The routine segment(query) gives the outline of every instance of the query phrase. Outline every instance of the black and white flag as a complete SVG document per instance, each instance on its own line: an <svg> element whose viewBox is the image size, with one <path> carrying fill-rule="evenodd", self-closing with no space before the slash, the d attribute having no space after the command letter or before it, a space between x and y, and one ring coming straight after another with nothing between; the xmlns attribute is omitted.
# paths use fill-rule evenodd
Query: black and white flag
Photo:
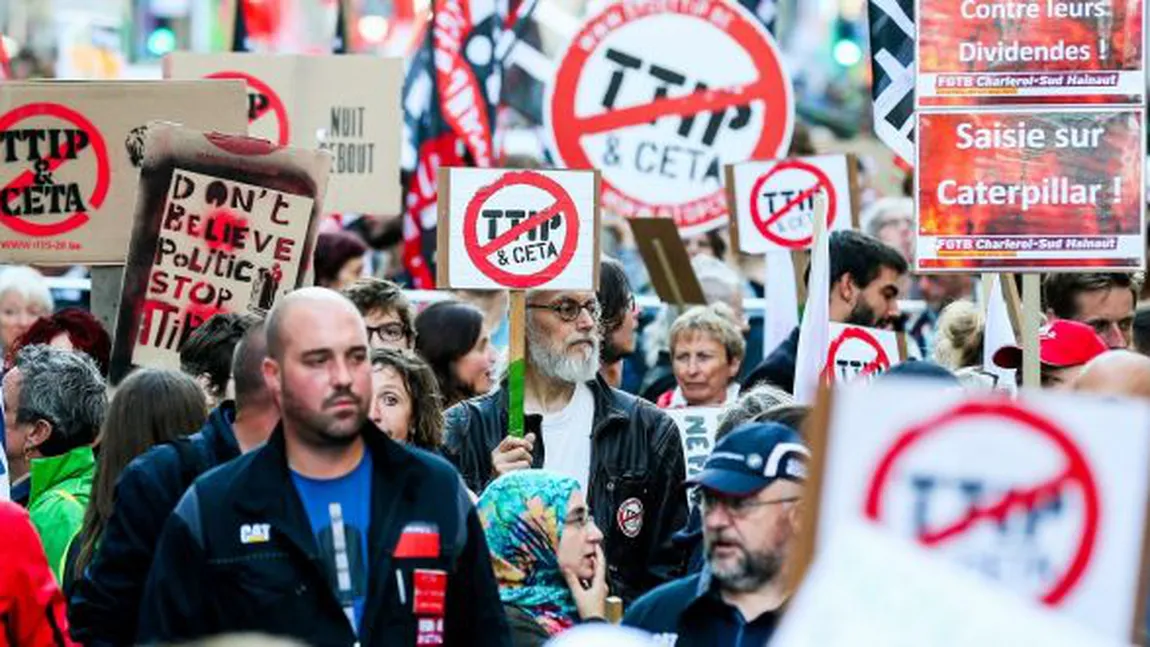
<svg viewBox="0 0 1150 647"><path fill-rule="evenodd" d="M877 136L908 165L914 165L915 45L914 0L869 0L868 7L873 84L872 89L874 127Z"/></svg>

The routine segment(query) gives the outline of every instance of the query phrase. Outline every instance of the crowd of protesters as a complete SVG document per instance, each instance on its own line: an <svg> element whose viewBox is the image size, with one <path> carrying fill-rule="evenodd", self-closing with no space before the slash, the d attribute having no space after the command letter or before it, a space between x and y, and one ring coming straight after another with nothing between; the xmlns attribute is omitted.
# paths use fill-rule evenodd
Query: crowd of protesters
<svg viewBox="0 0 1150 647"><path fill-rule="evenodd" d="M786 565L801 529L808 407L793 400L799 330L766 349L742 306L751 284L721 259L727 242L716 234L687 241L708 305L642 312L634 291L649 289L631 262L603 258L598 291L529 291L526 296L525 435L509 436L506 295L459 292L418 308L400 286L364 271L365 243L350 231L319 235L315 286L291 291L264 317L219 313L195 329L180 346L180 371L140 367L115 386L107 382L111 344L105 325L83 308L56 308L51 289L34 269L13 266L0 269L0 343L3 353L4 446L12 501L0 503L0 616L8 645L92 645L169 644L223 634L254 632L317 644L539 645L576 626L606 622L610 595L624 602L623 623L685 645L762 645L775 629L788 598ZM1022 348L1008 345L984 359L987 319L969 278L912 277L902 203L880 204L865 233L842 230L829 235L829 320L906 332L923 358L890 369L969 389L1014 389L994 376L1022 367ZM1050 274L1042 284L1046 323L1039 339L1042 387L1150 399L1150 344L1137 274ZM679 431L665 410L696 406L723 407L714 450L698 473L688 479ZM909 296L925 306L910 317L899 308Z"/></svg>

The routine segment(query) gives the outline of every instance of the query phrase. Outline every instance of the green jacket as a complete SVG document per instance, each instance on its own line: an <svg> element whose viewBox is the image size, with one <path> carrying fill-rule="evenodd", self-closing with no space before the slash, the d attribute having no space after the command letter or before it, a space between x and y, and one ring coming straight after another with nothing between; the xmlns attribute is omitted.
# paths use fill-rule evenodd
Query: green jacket
<svg viewBox="0 0 1150 647"><path fill-rule="evenodd" d="M86 508L88 504L95 471L95 459L91 448L84 446L58 456L33 459L30 466L31 488L28 509L33 524L40 535L50 567L58 582L62 582L65 565L70 546L81 530Z"/></svg>

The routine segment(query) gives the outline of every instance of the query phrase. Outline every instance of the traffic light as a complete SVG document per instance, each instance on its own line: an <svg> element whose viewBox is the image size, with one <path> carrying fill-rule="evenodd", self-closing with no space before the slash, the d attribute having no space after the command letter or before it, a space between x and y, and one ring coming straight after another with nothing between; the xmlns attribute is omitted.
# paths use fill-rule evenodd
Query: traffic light
<svg viewBox="0 0 1150 647"><path fill-rule="evenodd" d="M834 59L840 66L848 68L855 66L862 60L863 54L858 31L855 23L844 19L840 16L836 20L834 26L834 34L832 50L832 55Z"/></svg>
<svg viewBox="0 0 1150 647"><path fill-rule="evenodd" d="M156 58L161 58L176 49L177 45L176 34L171 24L171 19L163 17L155 17L152 27L146 36L145 45L148 56Z"/></svg>

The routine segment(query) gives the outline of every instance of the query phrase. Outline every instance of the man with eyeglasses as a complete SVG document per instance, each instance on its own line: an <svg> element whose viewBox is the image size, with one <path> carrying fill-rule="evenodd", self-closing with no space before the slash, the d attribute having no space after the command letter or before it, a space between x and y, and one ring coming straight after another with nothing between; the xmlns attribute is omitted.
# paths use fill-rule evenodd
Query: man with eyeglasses
<svg viewBox="0 0 1150 647"><path fill-rule="evenodd" d="M786 588L785 568L800 528L800 507L809 453L794 429L775 423L749 423L738 427L718 442L701 472L687 482L698 487L694 493L703 516L706 565L701 573L664 585L641 598L629 609L622 623L657 634L662 643L683 647L719 645L765 645L772 636L790 592Z"/></svg>
<svg viewBox="0 0 1150 647"><path fill-rule="evenodd" d="M1135 306L1143 278L1141 274L1110 273L1061 273L1045 275L1043 283L1043 299L1048 318L1068 319L1084 323L1092 327L1111 349L1126 349L1132 346Z"/></svg>
<svg viewBox="0 0 1150 647"><path fill-rule="evenodd" d="M490 394L458 404L446 413L446 456L457 466L469 488L478 494L494 478L517 469L544 468L579 480L597 524L604 531L604 548L612 592L628 601L678 574L683 559L669 539L687 518L687 505L679 487L685 477L685 465L677 430L670 418L647 402L609 386L599 373L600 351L599 304L593 291L535 291L527 293L527 358L524 383L526 437L508 437L507 381Z"/></svg>
<svg viewBox="0 0 1150 647"><path fill-rule="evenodd" d="M357 307L365 322L369 344L372 349L392 348L398 350L412 350L414 343L414 330L411 304L399 286L389 281L371 277L359 279L341 292Z"/></svg>

